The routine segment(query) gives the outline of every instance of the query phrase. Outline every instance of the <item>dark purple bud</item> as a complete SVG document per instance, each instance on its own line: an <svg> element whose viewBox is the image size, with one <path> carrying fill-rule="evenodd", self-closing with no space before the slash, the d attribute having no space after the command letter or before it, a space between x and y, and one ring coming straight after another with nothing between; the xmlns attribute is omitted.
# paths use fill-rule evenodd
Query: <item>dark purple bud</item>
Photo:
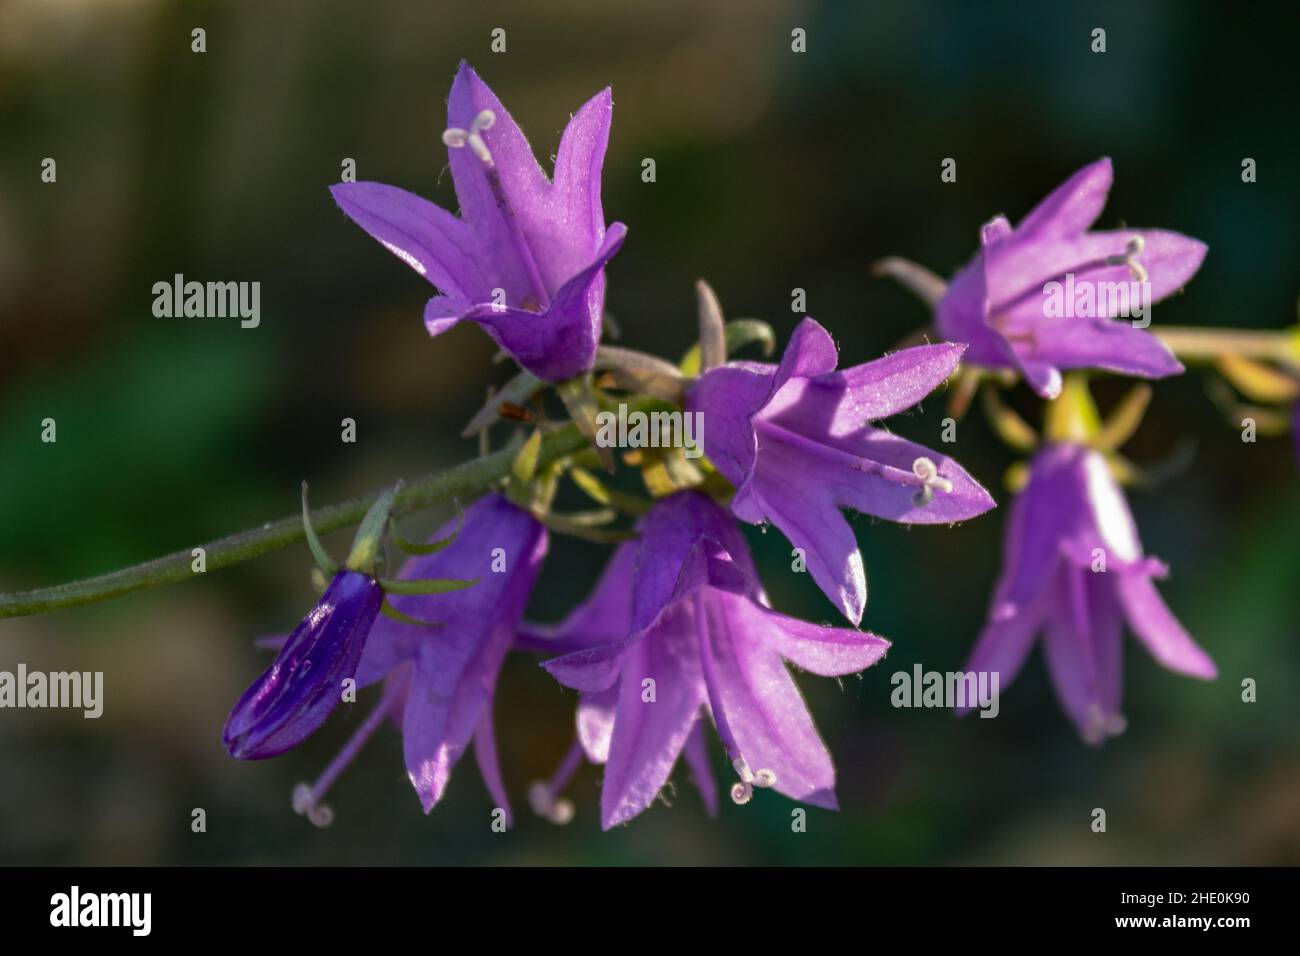
<svg viewBox="0 0 1300 956"><path fill-rule="evenodd" d="M380 610L384 594L376 580L365 574L346 568L337 573L315 607L294 630L271 665L238 700L227 721L223 737L226 749L236 759L265 759L292 749L317 730L342 698L343 680L354 678L368 635Z"/></svg>

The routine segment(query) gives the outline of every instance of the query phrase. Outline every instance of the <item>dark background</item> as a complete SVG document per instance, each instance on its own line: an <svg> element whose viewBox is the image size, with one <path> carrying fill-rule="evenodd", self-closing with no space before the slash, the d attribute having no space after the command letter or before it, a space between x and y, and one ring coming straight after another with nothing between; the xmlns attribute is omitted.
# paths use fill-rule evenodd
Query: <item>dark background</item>
<svg viewBox="0 0 1300 956"><path fill-rule="evenodd" d="M795 325L789 290L807 289L808 311L836 335L845 365L876 357L927 319L916 300L867 272L875 258L900 253L947 275L974 252L980 223L1001 211L1016 219L1077 167L1108 154L1117 180L1100 224L1171 227L1208 242L1210 255L1185 294L1155 308L1156 323L1279 327L1293 322L1300 283L1294 5L1119 3L1060 10L1013 4L725 2L451 4L7 0L0 20L0 589L35 587L107 571L293 512L304 476L321 504L473 456L458 432L489 384L505 378L486 337L469 326L431 342L420 321L429 286L341 216L326 191L351 156L361 178L394 183L456 207L439 137L458 60L470 59L547 158L569 114L605 84L614 87L614 127L603 179L606 218L629 223L629 240L609 269L608 303L631 346L676 357L693 342L695 278L709 277L730 314L769 318L783 339ZM340 712L312 742L275 762L237 764L219 746L227 708L267 660L251 640L292 625L313 601L304 547L185 584L55 616L0 621L0 668L105 670L107 706L98 722L73 711L0 711L0 863L1300 863L1299 651L1296 576L1300 489L1288 440L1244 444L1209 399L1200 374L1163 383L1128 456L1151 464L1192 443L1192 463L1155 491L1130 495L1148 549L1174 566L1162 593L1222 671L1209 685L1165 673L1129 640L1125 699L1130 731L1098 751L1082 745L1057 709L1037 654L992 722L888 706L893 670L958 670L978 630L998 567L1005 508L953 530L857 522L872 592L863 625L895 641L889 659L857 680L799 679L838 766L841 814L810 809L807 834L790 832L790 802L769 793L710 822L682 772L673 801L606 835L598 831L598 769L576 777L577 819L560 830L527 814L526 784L549 773L568 745L574 700L522 656L506 664L496 724L519 827L499 836L473 759L462 761L442 805L426 818L405 778L398 734L385 728L331 794L337 823L319 832L289 810L291 785L316 775L367 708ZM262 282L262 327L243 331L235 319L154 319L151 286L179 271L189 278ZM594 545L556 539L531 614L554 620L587 591L605 553ZM750 535L777 608L816 620L835 613L805 575L792 575L783 537ZM1006 504L1002 475L1014 459L972 414L953 453ZM894 429L935 445L944 409L937 398ZM1259 703L1240 702L1241 678L1259 681ZM357 444L339 442L342 417L358 420ZM190 29L206 28L208 53L190 53ZM190 833L191 808L207 809L208 833ZM1092 808L1107 808L1109 833L1090 832ZM58 184L39 181L44 156L57 158ZM957 158L958 183L940 183L942 158ZM39 442L44 417L58 420L58 444ZM506 28L508 53L489 52L489 32ZM1106 54L1089 52L1094 26L1108 30ZM807 29L808 53L790 52L792 28ZM1258 160L1258 183L1240 182L1245 156ZM657 159L658 182L640 182L644 156ZM1121 394L1121 383L1101 382L1103 404ZM732 777L711 738L721 783Z"/></svg>

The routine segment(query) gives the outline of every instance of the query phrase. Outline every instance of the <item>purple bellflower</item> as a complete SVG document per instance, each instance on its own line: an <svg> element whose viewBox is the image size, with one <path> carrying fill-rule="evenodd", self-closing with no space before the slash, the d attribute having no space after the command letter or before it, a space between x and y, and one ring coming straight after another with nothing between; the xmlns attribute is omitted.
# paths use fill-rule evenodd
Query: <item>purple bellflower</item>
<svg viewBox="0 0 1300 956"><path fill-rule="evenodd" d="M1126 501L1102 454L1076 444L1054 444L1043 448L1032 461L1028 483L1013 502L1005 541L1004 564L987 622L967 665L967 671L999 673L1001 686L1008 687L1023 665L1039 632L1043 632L1046 663L1062 707L1085 741L1095 745L1123 731L1125 723L1119 709L1122 689L1122 633L1125 620L1155 659L1167 669L1196 678L1214 679L1217 667L1174 617L1152 583L1168 571L1160 561L1145 556Z"/></svg>
<svg viewBox="0 0 1300 956"><path fill-rule="evenodd" d="M784 661L824 677L859 672L883 657L889 642L869 633L806 623L775 612L767 604L746 543L733 519L709 498L696 492L681 492L659 501L640 522L640 541L620 547L589 600L560 625L539 639L583 646L543 664L563 684L582 692L577 717L579 741L588 758L605 766L601 798L602 826L607 829L630 820L653 803L683 751L710 808L714 806L713 784L701 730L701 716L709 713L739 778L730 793L737 803L748 802L755 787L770 787L796 800L835 809L835 768Z"/></svg>
<svg viewBox="0 0 1300 956"><path fill-rule="evenodd" d="M1149 306L1181 289L1197 271L1206 253L1205 244L1172 231L1125 229L1089 232L1105 205L1113 176L1110 159L1104 158L1079 170L1035 207L1015 228L1001 215L982 226L980 251L954 278L936 307L935 325L943 339L970 344L965 361L990 367L1015 369L1042 397L1055 398L1062 389L1061 369L1097 368L1139 377L1162 378L1184 370L1170 351L1153 335L1129 319L1116 319L1117 314L1146 317Z"/></svg>
<svg viewBox="0 0 1300 956"><path fill-rule="evenodd" d="M854 625L861 621L866 599L865 572L853 530L839 509L850 508L881 518L906 523L953 523L982 513L995 506L992 497L952 459L867 424L910 408L945 381L962 357L963 346L945 343L905 349L869 363L837 371L837 348L827 330L807 317L794 332L779 365L738 361L707 371L689 393L688 408L703 413L705 453L737 490L730 508L737 517L749 523L773 522L805 556L808 569L822 590Z"/></svg>
<svg viewBox="0 0 1300 956"><path fill-rule="evenodd" d="M492 714L496 680L540 570L548 545L547 531L530 515L495 493L466 508L459 532L443 551L408 559L397 580L470 576L479 580L472 588L436 595L390 595L393 606L409 618L439 623L428 628L382 616L374 626L355 674L358 688L383 682L381 702L313 785L301 784L294 793L294 809L319 825L327 824L333 815L322 801L325 793L386 718L401 728L407 774L427 814L442 798L453 768L472 741L480 771L495 805L511 815L497 754ZM437 533L440 539L456 531L451 525Z"/></svg>
<svg viewBox="0 0 1300 956"><path fill-rule="evenodd" d="M348 216L439 290L424 309L427 329L435 337L465 319L479 324L521 366L546 381L561 381L590 369L600 335L605 283L603 268L623 243L627 227L616 222L607 231L601 201L600 176L609 135L612 101L609 88L589 100L570 120L558 148L553 179L548 180L522 132L494 94L468 64L461 63L448 100L448 129L443 133L461 216L457 217L422 198L392 186L371 182L341 183L330 188L337 203Z"/></svg>

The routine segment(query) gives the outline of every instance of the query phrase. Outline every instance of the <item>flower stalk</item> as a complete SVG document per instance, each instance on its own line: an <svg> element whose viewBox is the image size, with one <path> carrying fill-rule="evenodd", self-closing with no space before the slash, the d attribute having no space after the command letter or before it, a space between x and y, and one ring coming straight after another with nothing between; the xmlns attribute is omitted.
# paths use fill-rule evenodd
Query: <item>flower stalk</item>
<svg viewBox="0 0 1300 956"><path fill-rule="evenodd" d="M79 581L19 592L0 594L0 618L34 615L108 600L151 588L193 578L194 551L189 548L137 565ZM504 450L405 482L393 501L392 516L400 516L455 499L468 500L485 492L509 475L516 451ZM202 544L207 570L229 567L303 542L306 537L301 513ZM380 497L393 489L391 484L385 489L309 512L311 523L319 534L325 534L359 524ZM537 459L541 468L583 449L587 440L572 423L545 435Z"/></svg>

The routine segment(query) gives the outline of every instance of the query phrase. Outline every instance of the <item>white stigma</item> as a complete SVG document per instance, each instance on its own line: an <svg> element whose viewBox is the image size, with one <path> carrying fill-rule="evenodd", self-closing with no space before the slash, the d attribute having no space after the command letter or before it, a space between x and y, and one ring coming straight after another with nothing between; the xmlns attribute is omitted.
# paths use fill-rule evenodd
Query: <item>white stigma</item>
<svg viewBox="0 0 1300 956"><path fill-rule="evenodd" d="M1102 743L1106 738L1119 735L1125 732L1127 725L1126 717L1117 712L1107 713L1095 702L1089 706L1088 723L1082 735L1086 743L1095 745Z"/></svg>
<svg viewBox="0 0 1300 956"><path fill-rule="evenodd" d="M933 499L935 491L950 493L953 489L952 483L949 479L939 476L937 467L933 461L926 457L919 457L912 463L912 471L921 484L922 488L913 495L913 502L918 507L923 507L929 504Z"/></svg>
<svg viewBox="0 0 1300 956"><path fill-rule="evenodd" d="M442 135L443 143L450 148L461 148L468 146L485 165L492 166L494 161L481 133L494 125L496 117L492 110L484 109L475 116L468 130L453 127L445 129Z"/></svg>
<svg viewBox="0 0 1300 956"><path fill-rule="evenodd" d="M1123 265L1127 266L1134 280L1141 283L1147 282L1149 277L1144 267L1137 261L1137 257L1145 250L1145 239L1139 235L1135 235L1128 240L1126 244L1125 253L1109 256L1104 261L1109 265Z"/></svg>
<svg viewBox="0 0 1300 956"><path fill-rule="evenodd" d="M756 772L751 770L743 756L736 758L733 762L733 766L741 779L732 785L730 792L731 799L738 805L746 805L752 798L754 788L771 788L776 784L777 780L776 774L770 769L760 769Z"/></svg>
<svg viewBox="0 0 1300 956"><path fill-rule="evenodd" d="M566 825L572 821L575 812L572 800L555 796L546 782L538 781L531 784L528 793L529 804L535 814L553 824L561 826Z"/></svg>
<svg viewBox="0 0 1300 956"><path fill-rule="evenodd" d="M292 793L292 806L295 813L299 815L304 815L315 827L322 828L330 826L334 819L334 812L328 804L318 802L313 788L306 783L298 783Z"/></svg>

